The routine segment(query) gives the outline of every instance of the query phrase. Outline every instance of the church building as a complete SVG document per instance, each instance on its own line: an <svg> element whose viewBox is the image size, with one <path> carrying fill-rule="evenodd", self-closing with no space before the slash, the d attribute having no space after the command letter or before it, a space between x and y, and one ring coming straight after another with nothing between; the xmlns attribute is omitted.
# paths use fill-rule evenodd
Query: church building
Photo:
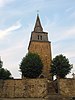
<svg viewBox="0 0 75 100"><path fill-rule="evenodd" d="M43 28L40 21L39 15L37 13L37 16L36 21L34 29L31 34L30 43L29 41L28 51L32 53L37 53L40 57L43 63L43 66L44 64L42 75L41 73L40 77L50 78L51 80L52 75L51 77L50 70L51 69L50 66L52 58L51 49L51 43L48 39L48 33L43 31Z"/></svg>
<svg viewBox="0 0 75 100"><path fill-rule="evenodd" d="M35 53L37 53L40 57L43 63L43 67L42 74L38 77L40 78L35 78L29 79L31 78L14 79L9 79L5 80L1 79L0 82L0 100L75 100L75 78L73 77L74 78L69 79L71 78L60 79L62 78L55 80L51 80L52 78L52 76L50 72L51 68L50 66L52 58L51 51L51 43L48 39L48 33L43 31L43 30L40 20L39 15L37 15L36 22L34 28L34 29L31 34L30 40L28 48L28 52ZM2 67L2 63L0 58L0 63ZM74 77L74 73L73 75Z"/></svg>

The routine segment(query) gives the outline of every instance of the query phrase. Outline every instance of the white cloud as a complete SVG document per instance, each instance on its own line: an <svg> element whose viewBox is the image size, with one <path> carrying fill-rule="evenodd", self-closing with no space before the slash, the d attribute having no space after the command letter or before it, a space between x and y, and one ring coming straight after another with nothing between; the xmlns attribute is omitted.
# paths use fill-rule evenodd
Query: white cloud
<svg viewBox="0 0 75 100"><path fill-rule="evenodd" d="M3 7L13 1L15 0L0 0L0 7Z"/></svg>
<svg viewBox="0 0 75 100"><path fill-rule="evenodd" d="M74 49L70 51L66 51L65 54L66 54L68 58L75 58L75 53Z"/></svg>
<svg viewBox="0 0 75 100"><path fill-rule="evenodd" d="M62 39L70 38L75 36L75 26L74 26L70 28L69 28L63 32L62 33L61 39L64 40Z"/></svg>
<svg viewBox="0 0 75 100"><path fill-rule="evenodd" d="M52 24L48 23L47 24L46 29L47 29L50 34L49 33L50 40L52 40L54 42L61 41L65 39L67 39L74 38L75 36L75 26L68 27L66 30L63 26L62 28L59 26L56 26L56 23L50 23ZM59 29L57 28L59 27ZM47 26L48 26L48 27L47 28Z"/></svg>
<svg viewBox="0 0 75 100"><path fill-rule="evenodd" d="M19 21L18 20L15 24L6 29L2 30L0 30L0 39L4 38L5 36L9 34L13 31L17 30L17 29L21 28L22 25L21 25Z"/></svg>
<svg viewBox="0 0 75 100"><path fill-rule="evenodd" d="M74 18L75 20L75 11L73 7L69 7L71 8L66 9L66 12L70 15L68 16L71 20L72 19Z"/></svg>
<svg viewBox="0 0 75 100"><path fill-rule="evenodd" d="M34 25L30 24L25 28L26 27L24 27L21 33L22 36L23 34L22 38L21 36L19 41L15 41L17 42L15 44L11 46L6 48L7 49L0 50L0 55L2 59L3 63L3 67L8 69L9 71L10 69L10 73L11 72L13 77L18 78L22 77L21 76L20 74L21 74L19 71L19 65L22 59L26 54L28 51L27 52L28 49L29 41L31 33L32 28L30 28ZM18 37L17 37L16 40L20 38ZM17 24L19 23L18 21Z"/></svg>
<svg viewBox="0 0 75 100"><path fill-rule="evenodd" d="M3 66L3 67L9 70L11 70L9 71L13 74L11 75L17 78L20 78L19 69L19 65L23 56L25 55L23 54L27 51L25 51L23 43L25 41L20 41L20 42L15 45L16 46L10 47L9 48L2 51L2 53L0 50L0 55L2 55L1 58L2 56ZM14 72L14 70L15 70L15 71Z"/></svg>

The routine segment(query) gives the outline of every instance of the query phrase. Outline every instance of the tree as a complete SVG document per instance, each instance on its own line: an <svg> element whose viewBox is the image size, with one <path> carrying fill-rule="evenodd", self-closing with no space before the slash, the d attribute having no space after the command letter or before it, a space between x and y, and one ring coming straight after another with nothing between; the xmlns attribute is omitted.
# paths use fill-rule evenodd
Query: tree
<svg viewBox="0 0 75 100"><path fill-rule="evenodd" d="M43 64L38 54L32 53L29 52L22 60L20 66L20 70L22 73L22 77L31 78L37 78L42 72Z"/></svg>
<svg viewBox="0 0 75 100"><path fill-rule="evenodd" d="M1 61L1 57L0 59L0 68L2 68L3 62Z"/></svg>
<svg viewBox="0 0 75 100"><path fill-rule="evenodd" d="M9 71L6 69L2 68L3 64L3 63L0 58L0 79L11 79L12 78L11 75L10 71Z"/></svg>
<svg viewBox="0 0 75 100"><path fill-rule="evenodd" d="M11 79L11 74L7 69L1 68L0 71L0 79Z"/></svg>
<svg viewBox="0 0 75 100"><path fill-rule="evenodd" d="M68 58L67 58L61 54L61 55L56 56L52 61L51 66L51 71L52 75L55 75L61 78L65 78L66 75L69 74L72 68L72 66L73 65L69 64L69 62Z"/></svg>

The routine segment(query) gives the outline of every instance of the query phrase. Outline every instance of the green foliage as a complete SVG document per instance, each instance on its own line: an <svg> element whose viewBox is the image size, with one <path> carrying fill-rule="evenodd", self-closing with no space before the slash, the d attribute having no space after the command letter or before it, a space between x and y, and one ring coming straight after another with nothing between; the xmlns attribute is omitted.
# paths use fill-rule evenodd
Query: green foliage
<svg viewBox="0 0 75 100"><path fill-rule="evenodd" d="M22 60L20 66L20 71L22 72L22 76L28 78L36 78L41 74L43 66L42 62L38 54L32 53L28 53Z"/></svg>
<svg viewBox="0 0 75 100"><path fill-rule="evenodd" d="M0 59L0 79L10 79L11 77L11 73L6 69L2 68L3 63Z"/></svg>
<svg viewBox="0 0 75 100"><path fill-rule="evenodd" d="M10 78L11 74L7 69L1 68L0 69L0 79L10 79L11 77Z"/></svg>
<svg viewBox="0 0 75 100"><path fill-rule="evenodd" d="M69 64L69 62L68 58L67 58L61 54L61 55L56 56L53 60L51 66L51 72L52 74L57 76L61 78L65 78L66 75L69 74L72 68L72 66L73 65Z"/></svg>
<svg viewBox="0 0 75 100"><path fill-rule="evenodd" d="M0 59L0 68L2 68L2 65L3 63Z"/></svg>

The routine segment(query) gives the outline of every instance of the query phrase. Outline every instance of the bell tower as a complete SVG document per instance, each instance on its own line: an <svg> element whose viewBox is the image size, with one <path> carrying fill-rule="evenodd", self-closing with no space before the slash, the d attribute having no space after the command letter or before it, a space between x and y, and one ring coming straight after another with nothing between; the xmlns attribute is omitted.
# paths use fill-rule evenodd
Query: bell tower
<svg viewBox="0 0 75 100"><path fill-rule="evenodd" d="M50 72L51 67L50 66L52 58L51 51L51 43L52 42L48 41L48 33L47 32L43 32L43 30L40 20L38 13L37 16L36 21L34 29L31 34L30 42L29 43L28 52L37 53L40 57L42 61L44 66L43 67L43 71L41 75L46 78L50 78L51 80L52 75L51 77Z"/></svg>

